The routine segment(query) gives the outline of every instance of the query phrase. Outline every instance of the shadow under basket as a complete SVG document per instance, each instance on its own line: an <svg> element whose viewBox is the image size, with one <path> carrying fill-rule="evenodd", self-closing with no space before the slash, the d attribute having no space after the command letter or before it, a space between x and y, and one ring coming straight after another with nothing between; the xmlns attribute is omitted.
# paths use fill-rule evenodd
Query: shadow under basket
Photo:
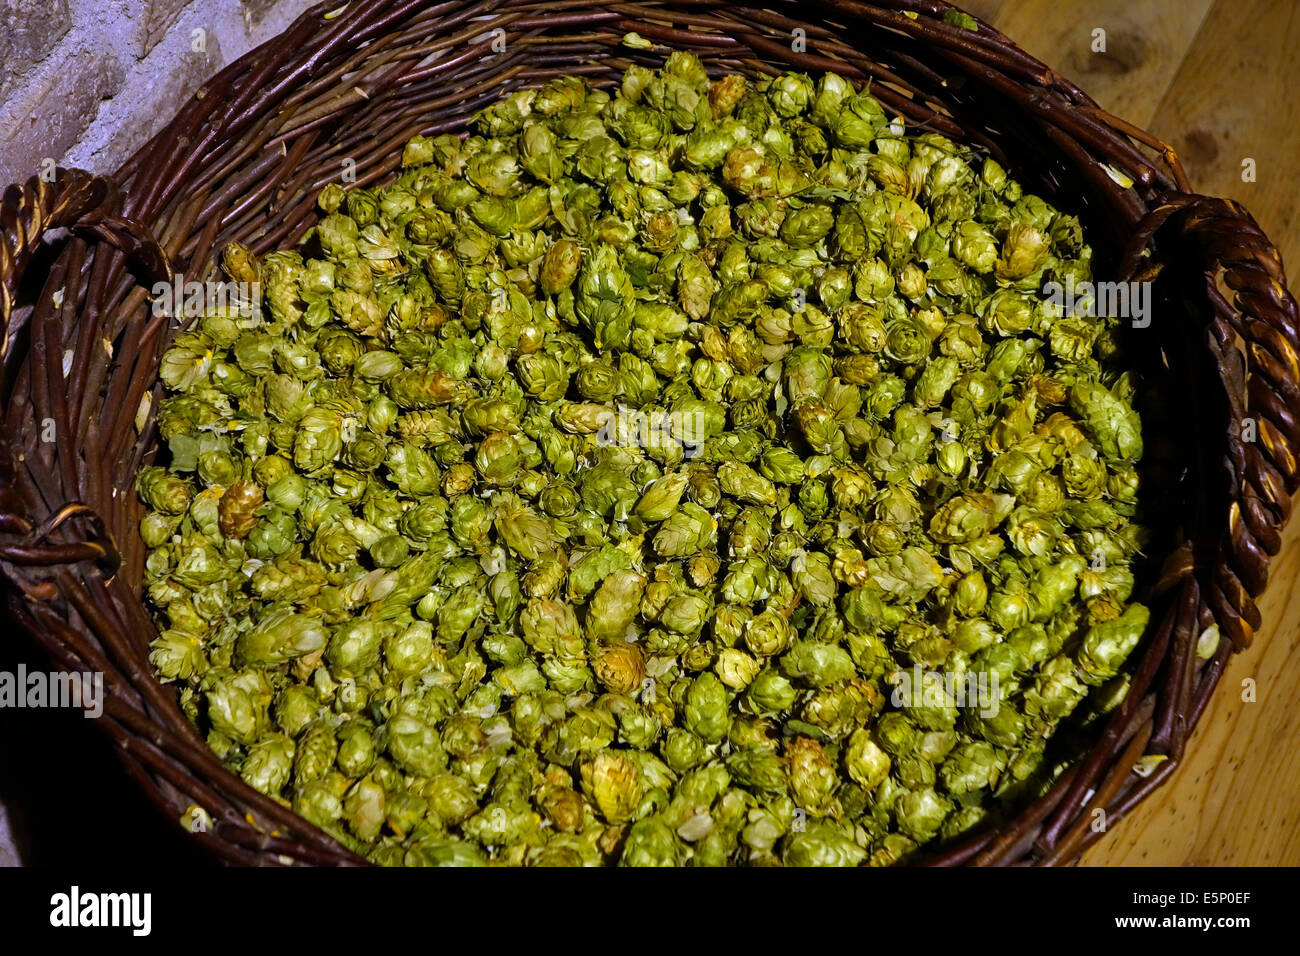
<svg viewBox="0 0 1300 956"><path fill-rule="evenodd" d="M70 169L6 190L0 210L0 318L3 322L3 452L0 456L0 556L9 614L37 639L57 668L105 674L104 729L139 788L177 825L194 805L211 817L191 836L227 863L347 865L366 862L226 769L179 709L175 691L155 680L147 657L156 626L141 599L144 559L134 475L157 451L158 363L176 329L151 309L146 289L178 272L198 281L215 277L214 252L236 239L260 254L292 244L316 222L315 195L351 161L360 186L389 182L409 137L461 131L473 114L505 92L573 74L607 88L633 63L657 68L673 48L695 52L713 75L835 71L869 88L890 114L990 154L1031 190L1084 220L1102 279L1152 281L1156 299L1149 334L1132 335L1148 444L1143 502L1157 501L1151 574L1143 597L1153 608L1152 624L1130 662L1131 689L1123 704L1088 727L1087 749L1044 795L995 828L974 831L918 861L938 866L1072 863L1092 840L1098 807L1112 824L1169 778L1231 655L1247 646L1261 622L1257 606L1297 488L1300 402L1297 313L1277 251L1247 212L1233 201L1195 195L1171 148L1098 107L1087 95L986 24L966 29L940 0L809 0L744 7L707 0L655 3L510 2L336 2L307 11L286 32L222 70L153 139L109 178ZM1223 637L1213 657L1198 657L1197 639L1213 625ZM621 43L629 31L652 43L642 50ZM145 395L151 412L136 424Z"/></svg>

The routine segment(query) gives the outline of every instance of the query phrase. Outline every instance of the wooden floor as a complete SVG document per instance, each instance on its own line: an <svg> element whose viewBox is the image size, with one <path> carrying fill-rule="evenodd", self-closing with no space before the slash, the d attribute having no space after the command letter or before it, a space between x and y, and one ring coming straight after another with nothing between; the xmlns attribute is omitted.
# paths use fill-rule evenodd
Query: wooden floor
<svg viewBox="0 0 1300 956"><path fill-rule="evenodd" d="M1300 0L956 0L1045 63L1075 81L1108 110L1154 133L1178 152L1197 191L1241 200L1280 249L1290 269L1292 291L1300 286L1300 170L1300 97L1297 93L1296 49L1300 48ZM1264 624L1250 649L1232 661L1188 748L1188 756L1171 780L1084 856L1083 865L1298 865L1300 856L1300 520L1292 521L1261 606ZM1093 53L1094 30L1105 30L1107 53ZM1242 685L1248 677L1256 682L1255 702L1243 702ZM1242 163L1254 159L1256 182L1242 182Z"/></svg>

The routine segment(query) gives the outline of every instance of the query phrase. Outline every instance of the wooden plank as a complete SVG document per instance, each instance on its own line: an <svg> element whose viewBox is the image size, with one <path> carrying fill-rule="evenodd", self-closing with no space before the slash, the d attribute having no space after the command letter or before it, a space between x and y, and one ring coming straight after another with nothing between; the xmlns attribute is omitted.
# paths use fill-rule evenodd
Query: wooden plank
<svg viewBox="0 0 1300 956"><path fill-rule="evenodd" d="M1300 169L1300 109L1296 100L1294 56L1300 41L1300 5L1290 0L1218 0L1184 61L1176 79L1147 128L1173 146L1188 169L1194 187L1201 192L1241 200L1280 247L1284 261L1300 268L1300 191L1296 190ZM1256 182L1242 182L1242 160L1248 157L1256 161Z"/></svg>
<svg viewBox="0 0 1300 956"><path fill-rule="evenodd" d="M1004 5L1005 0L967 0L956 4L974 16L992 25L996 26L995 20L1000 10Z"/></svg>
<svg viewBox="0 0 1300 956"><path fill-rule="evenodd" d="M1155 112L1214 0L1077 0L1071 4L1053 0L1018 0L1001 4L991 23L1044 63L1075 82L1107 110L1143 127ZM1105 52L1094 52L1094 30L1104 30Z"/></svg>
<svg viewBox="0 0 1300 956"><path fill-rule="evenodd" d="M1300 863L1300 753L1300 708L1293 703L1300 680L1300 521L1292 522L1272 571L1269 589L1261 603L1264 625L1250 650L1231 662L1220 688L1188 746L1186 760L1168 783L1085 856L1085 865L1293 865ZM1147 128L1176 148L1197 191L1242 200L1295 268L1300 267L1300 193L1300 131L1290 66L1300 38L1300 6L1288 0L1219 0L1212 9ZM1249 155L1257 162L1257 182L1241 182L1241 160ZM1248 678L1256 680L1256 702L1242 701L1242 682Z"/></svg>

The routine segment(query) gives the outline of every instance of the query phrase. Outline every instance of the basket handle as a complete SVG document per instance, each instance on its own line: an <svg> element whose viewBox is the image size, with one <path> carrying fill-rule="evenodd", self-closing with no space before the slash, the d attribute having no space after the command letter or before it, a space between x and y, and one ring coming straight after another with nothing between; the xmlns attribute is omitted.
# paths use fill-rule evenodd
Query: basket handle
<svg viewBox="0 0 1300 956"><path fill-rule="evenodd" d="M123 196L115 181L77 169L56 167L53 182L34 175L25 184L7 187L0 202L0 378L24 322L14 322L14 306L19 283L46 231L64 226L79 235L107 241L134 262L153 281L171 281L171 265L166 252L148 229L136 221L115 214ZM13 463L8 437L0 428L0 534L21 536L19 541L0 544L0 559L18 565L55 565L95 559L112 574L120 562L119 556L98 515L81 503L68 503L37 528L29 520L13 489ZM71 517L88 518L95 533L90 540L63 544L45 541L48 535Z"/></svg>
<svg viewBox="0 0 1300 956"><path fill-rule="evenodd" d="M1206 286L1192 293L1213 310L1208 339L1229 404L1228 456L1231 500L1228 531L1217 561L1204 582L1203 596L1237 651L1248 647L1261 620L1255 601L1267 584L1270 559L1281 549L1281 530L1291 514L1291 497L1300 485L1300 328L1296 300L1288 290L1279 252L1245 208L1233 200L1176 192L1149 212L1136 229L1120 272L1131 278L1140 268L1143 251L1154 241L1174 243L1188 263L1204 275ZM1171 583L1193 572L1197 557L1186 547L1164 573L1162 583ZM1219 281L1234 293L1231 303L1220 290Z"/></svg>
<svg viewBox="0 0 1300 956"><path fill-rule="evenodd" d="M7 360L21 325L12 325L14 303L19 282L37 247L48 230L65 227L82 236L99 238L119 249L145 272L152 281L171 281L172 271L168 256L149 229L138 222L116 214L122 199L121 190L113 180L78 169L57 167L52 182L35 175L23 185L11 185L4 192L0 207L0 330L4 334L0 346L0 364Z"/></svg>

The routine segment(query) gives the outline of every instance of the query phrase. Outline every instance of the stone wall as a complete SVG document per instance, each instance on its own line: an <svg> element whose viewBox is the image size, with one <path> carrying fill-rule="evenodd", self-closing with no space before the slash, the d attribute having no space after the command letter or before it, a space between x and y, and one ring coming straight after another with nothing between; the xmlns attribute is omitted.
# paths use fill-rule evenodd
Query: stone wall
<svg viewBox="0 0 1300 956"><path fill-rule="evenodd" d="M111 172L161 128L207 79L254 47L284 31L314 0L0 0L0 187L29 178L50 161L102 173Z"/></svg>

